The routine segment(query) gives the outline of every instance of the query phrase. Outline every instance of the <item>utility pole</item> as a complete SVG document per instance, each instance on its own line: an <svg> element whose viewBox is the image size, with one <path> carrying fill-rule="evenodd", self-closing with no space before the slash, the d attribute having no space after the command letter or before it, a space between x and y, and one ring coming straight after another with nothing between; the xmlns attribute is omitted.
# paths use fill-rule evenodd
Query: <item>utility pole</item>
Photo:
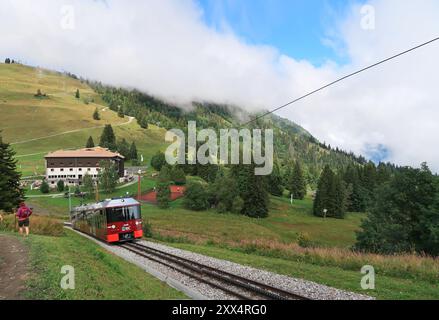
<svg viewBox="0 0 439 320"><path fill-rule="evenodd" d="M97 179L95 184L96 186L96 197L95 195L96 202L99 202L99 192L98 181Z"/></svg>
<svg viewBox="0 0 439 320"><path fill-rule="evenodd" d="M136 199L140 200L141 198L141 174L142 172L139 168L138 175L138 198Z"/></svg>
<svg viewBox="0 0 439 320"><path fill-rule="evenodd" d="M70 183L68 187L68 191L69 207L69 214L71 213L72 209L71 200L71 196L70 185Z"/></svg>

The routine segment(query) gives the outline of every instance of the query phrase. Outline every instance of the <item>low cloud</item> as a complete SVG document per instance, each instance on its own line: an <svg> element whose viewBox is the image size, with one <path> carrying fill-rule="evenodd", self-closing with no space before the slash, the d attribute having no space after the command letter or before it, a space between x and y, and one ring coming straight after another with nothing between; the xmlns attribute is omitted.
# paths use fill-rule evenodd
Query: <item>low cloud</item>
<svg viewBox="0 0 439 320"><path fill-rule="evenodd" d="M349 14L333 27L324 42L347 57L350 63L342 66L330 61L319 67L284 55L272 47L247 44L230 30L218 31L204 25L202 9L193 1L170 0L128 1L100 1L78 0L67 6L59 1L3 0L0 13L0 57L17 57L25 62L50 68L69 71L114 85L136 88L174 102L185 104L195 100L205 100L239 105L249 110L271 109L355 69L437 36L434 31L439 29L439 3L433 0L419 2L392 0L369 1L376 13L376 25L374 30L363 30L361 22L363 18L360 5L353 5ZM434 44L410 55L349 80L286 109L279 113L302 125L320 139L335 146L376 157L377 150L382 150L387 160L401 164L416 165L427 160L435 170L439 170L439 150L436 146L438 138L439 99L436 95L439 48L439 44Z"/></svg>

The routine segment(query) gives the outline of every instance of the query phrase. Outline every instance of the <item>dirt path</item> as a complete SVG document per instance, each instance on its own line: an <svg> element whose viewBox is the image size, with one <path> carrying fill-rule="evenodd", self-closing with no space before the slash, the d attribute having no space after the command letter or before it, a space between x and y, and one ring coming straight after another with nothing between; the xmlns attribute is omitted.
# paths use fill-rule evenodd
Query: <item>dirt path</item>
<svg viewBox="0 0 439 320"><path fill-rule="evenodd" d="M24 244L23 244L17 239L13 237L4 235L0 235L0 300L16 300L23 299L22 292L25 288L25 281L28 276L28 251Z"/></svg>

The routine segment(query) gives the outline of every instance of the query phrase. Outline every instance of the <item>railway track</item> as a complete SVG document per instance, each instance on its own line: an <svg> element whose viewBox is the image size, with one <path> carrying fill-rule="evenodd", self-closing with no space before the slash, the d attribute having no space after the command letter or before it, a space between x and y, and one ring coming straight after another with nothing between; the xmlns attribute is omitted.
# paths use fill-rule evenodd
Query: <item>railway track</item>
<svg viewBox="0 0 439 320"><path fill-rule="evenodd" d="M205 265L195 261L160 250L136 243L129 243L120 245L127 250L148 259L166 266L201 282L221 290L241 300L310 300L309 298L250 279Z"/></svg>

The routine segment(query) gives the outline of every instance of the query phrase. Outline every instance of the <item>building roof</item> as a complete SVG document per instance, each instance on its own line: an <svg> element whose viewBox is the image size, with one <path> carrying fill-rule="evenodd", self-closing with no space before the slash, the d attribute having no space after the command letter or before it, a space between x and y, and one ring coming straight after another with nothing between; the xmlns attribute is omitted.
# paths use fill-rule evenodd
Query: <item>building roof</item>
<svg viewBox="0 0 439 320"><path fill-rule="evenodd" d="M87 148L75 150L60 150L47 154L44 158L87 158L91 157L104 158L113 158L115 157L124 158L120 153L112 152L105 148L99 147L95 147L93 148Z"/></svg>

